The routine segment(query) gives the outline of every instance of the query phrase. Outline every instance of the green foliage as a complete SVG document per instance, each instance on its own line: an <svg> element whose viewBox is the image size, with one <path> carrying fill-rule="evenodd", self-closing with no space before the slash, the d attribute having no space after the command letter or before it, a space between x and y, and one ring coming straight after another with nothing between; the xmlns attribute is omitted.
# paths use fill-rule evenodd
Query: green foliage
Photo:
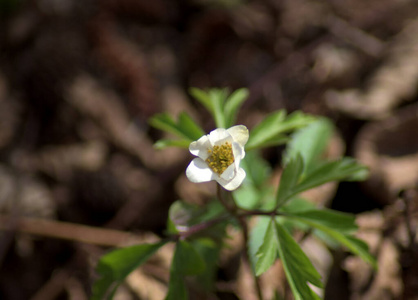
<svg viewBox="0 0 418 300"><path fill-rule="evenodd" d="M304 173L309 172L316 165L327 146L334 129L333 124L328 120L324 118L319 118L319 119L311 123L292 134L289 142L286 148L285 154L283 158L285 165L293 158L294 160L298 154L302 156L304 164Z"/></svg>
<svg viewBox="0 0 418 300"><path fill-rule="evenodd" d="M191 244L185 241L180 241L177 242L175 251L170 271L169 291L165 299L168 300L187 300L188 296L187 289L184 281L186 276L195 275L202 273L205 269L205 263L197 251L193 248Z"/></svg>
<svg viewBox="0 0 418 300"><path fill-rule="evenodd" d="M116 250L105 255L99 260L96 270L100 277L94 284L92 294L91 300L113 299L112 298L117 288L124 279L134 270L142 264L160 248L166 243L163 241L155 244L145 244L137 245Z"/></svg>
<svg viewBox="0 0 418 300"><path fill-rule="evenodd" d="M351 235L352 232L357 229L355 222L355 217L350 215L331 211L329 210L312 210L288 215L289 218L295 218L295 219L321 231L330 238L347 247L351 252L360 257L365 261L369 263L375 268L377 268L376 259L370 255L367 244Z"/></svg>
<svg viewBox="0 0 418 300"><path fill-rule="evenodd" d="M356 161L350 158L345 158L334 161L328 161L317 163L319 164L303 177L303 158L298 154L295 158L292 158L284 170L280 182L279 189L277 195L277 207L279 207L296 195L302 192L313 188L328 182L345 180L350 181L361 180L367 177L368 171L366 167L357 163Z"/></svg>
<svg viewBox="0 0 418 300"><path fill-rule="evenodd" d="M290 140L286 134L300 128L304 127L315 119L314 117L306 115L301 112L295 112L287 116L285 110L280 110L269 115L259 124L254 128L251 131L250 137L246 145L246 149L247 151L255 149L283 144Z"/></svg>
<svg viewBox="0 0 418 300"><path fill-rule="evenodd" d="M238 111L242 104L248 97L248 90L244 88L236 90L230 95L228 89L211 89L207 91L202 90L197 88L190 88L190 94L204 106L212 115L215 121L217 128L228 128L232 126L235 122L236 117Z"/></svg>
<svg viewBox="0 0 418 300"><path fill-rule="evenodd" d="M266 229L263 241L259 249L256 254L257 260L255 266L255 272L258 277L260 275L269 269L276 259L279 245L278 244L277 230L275 225L274 218L268 223L268 227Z"/></svg>
<svg viewBox="0 0 418 300"><path fill-rule="evenodd" d="M343 246L375 267L377 262L369 253L367 245L353 235L357 229L354 216L328 209L319 209L312 203L300 198L299 194L328 182L346 180L364 180L368 174L367 168L346 157L331 161L324 158L323 154L334 131L332 123L324 118L318 118L298 112L288 114L283 109L269 115L250 131L250 136L246 146L246 158L240 163L247 173L243 185L226 199L208 202L204 205L189 204L183 201L176 201L170 208L166 232L176 244L170 271L169 289L166 300L179 300L188 299L187 283L207 292L212 290L215 280L220 249L226 237L225 228L228 224L239 225L238 219L253 216L257 220L251 230L247 247L254 273L257 277L268 270L277 259L281 260L289 285L296 300L316 300L320 298L309 286L322 287L321 278L306 255L291 235L294 229L311 233L328 244ZM100 261L97 268L100 278L94 285L92 300L101 299L111 299L117 287L129 273L144 262L166 242L154 244L140 245L114 251L104 256ZM227 128L234 125L239 109L248 96L248 89L240 89L231 93L226 89L201 90L193 87L189 93L210 112L218 128ZM206 133L185 113L181 113L177 121L165 113L150 118L150 125L175 135L178 139L159 140L156 144L157 149L171 146L187 148L191 142L198 139ZM283 158L284 166L277 193L269 183L272 169L260 154L259 149L288 143ZM224 207L223 203L229 203L233 209ZM279 299L280 295L276 294L274 299Z"/></svg>
<svg viewBox="0 0 418 300"><path fill-rule="evenodd" d="M336 231L349 234L357 230L357 226L355 223L355 216L351 214L344 213L328 209L320 209L322 210L314 209L309 209L301 211L292 213L287 215L289 217L294 217L299 219L308 220L319 225L331 228Z"/></svg>
<svg viewBox="0 0 418 300"><path fill-rule="evenodd" d="M242 187L234 192L234 197L238 205L243 208L248 209L262 208L269 200L270 196L274 194L274 190L272 186L268 184L268 180L272 171L269 165L260 155L259 151L255 150L247 153L245 158L241 163L241 165L246 172L246 176L245 181Z"/></svg>
<svg viewBox="0 0 418 300"><path fill-rule="evenodd" d="M226 127L230 127L234 125L236 120L237 114L239 109L243 103L248 98L249 94L248 90L244 88L242 88L233 92L227 99L225 103L225 107L224 109L226 121Z"/></svg>
<svg viewBox="0 0 418 300"><path fill-rule="evenodd" d="M157 148L163 148L168 146L172 146L188 148L189 144L193 141L198 139L205 134L204 132L198 124L194 122L192 118L186 113L182 112L179 116L177 123L173 119L173 118L166 113L157 114L150 119L149 122L152 126L156 128L173 134L179 137L179 140L162 140L157 142L156 145Z"/></svg>
<svg viewBox="0 0 418 300"><path fill-rule="evenodd" d="M284 267L285 273L294 296L296 300L301 300L320 299L318 295L313 292L308 285L308 282L318 287L322 287L321 277L312 264L304 252L288 232L279 223L275 222L277 234L279 255Z"/></svg>
<svg viewBox="0 0 418 300"><path fill-rule="evenodd" d="M292 197L302 192L323 184L327 182L343 180L364 180L367 176L367 169L350 158L345 158L334 161L327 161L320 158L325 149L332 134L333 126L328 120L322 118L312 122L305 127L295 132L287 146L283 159L286 165L283 171L277 195L277 207L281 206Z"/></svg>
<svg viewBox="0 0 418 300"><path fill-rule="evenodd" d="M303 159L301 155L296 155L296 157L291 160L283 171L281 178L279 187L277 195L277 206L280 206L286 202L290 197L295 195L296 193L295 191L298 185L301 176L303 171Z"/></svg>
<svg viewBox="0 0 418 300"><path fill-rule="evenodd" d="M310 288L307 283L310 283L318 287L322 287L321 277L301 248L283 226L276 222L275 218L271 218L264 237L264 241L257 253L258 259L255 266L256 275L259 275L266 271L275 262L278 253L282 262L289 284L296 299L301 300L320 299Z"/></svg>
<svg viewBox="0 0 418 300"><path fill-rule="evenodd" d="M208 238L199 238L201 239L194 240L190 242L193 246L193 247L204 261L206 267L204 271L198 274L195 279L196 284L203 290L209 292L213 290L216 278L218 267L218 261L221 248L219 244Z"/></svg>
<svg viewBox="0 0 418 300"><path fill-rule="evenodd" d="M243 167L247 174L245 180L255 186L256 188L261 189L265 188L268 180L272 172L271 167L260 155L259 151L251 151L246 154L246 158L241 162L241 166Z"/></svg>
<svg viewBox="0 0 418 300"><path fill-rule="evenodd" d="M248 90L244 88L236 90L232 94L226 89L211 89L206 91L196 88L190 88L190 94L204 106L212 115L218 128L228 128L235 124L238 111L243 103L249 96ZM177 123L168 113L163 113L155 115L149 120L150 125L161 130L175 135L178 139L163 139L156 142L154 147L161 149L168 147L173 147L188 148L191 142L197 140L206 133L202 129L186 112L180 113Z"/></svg>
<svg viewBox="0 0 418 300"><path fill-rule="evenodd" d="M256 221L250 232L248 244L248 252L250 257L252 268L253 266L254 273L256 273L256 265L260 257L259 252L260 247L263 245L267 229L270 223L270 217L265 216L257 217Z"/></svg>
<svg viewBox="0 0 418 300"><path fill-rule="evenodd" d="M206 206L200 206L187 203L179 200L175 202L170 206L167 227L167 232L170 234L175 234L189 230L191 226L205 222L219 217L226 216L225 208L217 201L210 201ZM212 240L220 243L225 234L225 228L227 221L223 222L219 222L207 229L200 230L193 238L210 237Z"/></svg>
<svg viewBox="0 0 418 300"><path fill-rule="evenodd" d="M306 176L298 185L296 191L298 193L312 188L323 184L327 182L336 181L355 181L364 180L368 175L368 169L364 166L356 162L354 159L346 157L335 161L329 161L318 164L318 166L309 173Z"/></svg>
<svg viewBox="0 0 418 300"><path fill-rule="evenodd" d="M158 149L163 149L169 147L176 147L183 148L187 149L189 146L190 145L190 141L185 139L180 140L162 139L160 140L158 140L154 145L155 148Z"/></svg>

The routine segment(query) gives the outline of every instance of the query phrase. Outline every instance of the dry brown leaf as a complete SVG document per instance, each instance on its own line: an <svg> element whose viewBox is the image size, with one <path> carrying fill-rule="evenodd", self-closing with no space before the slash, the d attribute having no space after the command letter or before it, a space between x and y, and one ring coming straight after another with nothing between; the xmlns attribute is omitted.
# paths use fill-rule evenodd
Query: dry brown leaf
<svg viewBox="0 0 418 300"><path fill-rule="evenodd" d="M376 254L377 258L378 270L374 271L371 266L356 256L350 256L345 260L344 267L349 274L352 294L350 300L380 300L399 299L403 289L402 281L400 275L399 250L395 245L394 241L389 237L383 237L383 232L385 229L386 221L383 215L380 211L374 211L372 212L360 214L356 221L359 226L358 237L367 243L372 254Z"/></svg>
<svg viewBox="0 0 418 300"><path fill-rule="evenodd" d="M129 153L139 158L144 165L152 169L158 169L169 166L179 161L180 157L184 154L182 150L175 148L169 148L158 152L153 148L153 144L146 134L133 124L133 122L128 114L121 101L113 91L107 89L93 78L87 75L81 75L73 84L69 91L68 101L84 114L89 117L93 118L103 129L109 138L113 143Z"/></svg>
<svg viewBox="0 0 418 300"><path fill-rule="evenodd" d="M418 18L407 23L404 28L393 40L389 47L387 61L374 74L368 81L368 87L364 90L349 90L341 92L329 91L326 95L327 102L330 107L348 114L356 118L367 119L380 119L390 114L393 109L406 100L410 99L416 94L418 83Z"/></svg>
<svg viewBox="0 0 418 300"><path fill-rule="evenodd" d="M78 170L93 171L98 169L104 165L108 151L106 145L99 141L89 141L82 144L74 144L62 146L49 146L35 153L22 151L14 153L13 161L18 168L27 172L32 172L41 171L60 181L69 181L74 170Z"/></svg>
<svg viewBox="0 0 418 300"><path fill-rule="evenodd" d="M392 116L383 120L371 122L362 128L356 139L355 148L355 157L362 163L369 167L371 173L369 179L363 183L369 193L374 196L377 200L384 204L393 203L396 198L397 193L401 190L413 186L418 180L418 138L417 134L418 122L418 106L414 104L400 110Z"/></svg>
<svg viewBox="0 0 418 300"><path fill-rule="evenodd" d="M55 203L49 189L41 182L35 178L27 175L17 176L8 169L3 166L0 166L0 212L5 213L16 214L26 216L46 218L51 218L55 216Z"/></svg>
<svg viewBox="0 0 418 300"><path fill-rule="evenodd" d="M164 284L157 280L151 277L146 275L141 269L138 269L133 272L126 278L126 282L129 286L139 298L139 299L158 300L163 300L167 293L168 289L166 284Z"/></svg>

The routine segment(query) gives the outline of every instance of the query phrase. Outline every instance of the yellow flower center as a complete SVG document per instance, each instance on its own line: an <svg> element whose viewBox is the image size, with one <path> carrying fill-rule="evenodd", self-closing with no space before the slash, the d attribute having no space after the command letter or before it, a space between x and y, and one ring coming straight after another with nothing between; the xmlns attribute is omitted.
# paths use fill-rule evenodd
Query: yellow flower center
<svg viewBox="0 0 418 300"><path fill-rule="evenodd" d="M213 149L209 149L208 152L210 155L206 160L206 161L208 165L214 172L219 174L220 175L234 162L234 158L232 150L232 144L228 142L227 142L222 145L218 146L214 146Z"/></svg>

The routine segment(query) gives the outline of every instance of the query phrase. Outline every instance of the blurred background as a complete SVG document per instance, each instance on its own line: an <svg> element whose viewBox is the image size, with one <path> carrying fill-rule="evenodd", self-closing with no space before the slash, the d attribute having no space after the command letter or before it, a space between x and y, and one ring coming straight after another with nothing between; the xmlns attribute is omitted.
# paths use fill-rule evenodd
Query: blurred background
<svg viewBox="0 0 418 300"><path fill-rule="evenodd" d="M166 0L84 0L0 0L0 299L11 300L87 299L94 279L94 267L98 257L113 247L154 240L164 232L169 205L178 199L201 204L214 194L214 184L190 184L183 173L191 157L188 151L179 149L154 150L153 143L165 135L147 124L154 113L166 111L174 116L185 110L208 132L215 127L209 115L188 93L189 87L208 87L249 88L250 96L238 116L239 123L251 127L276 109L297 110L330 118L339 129L329 151L355 157L370 167L371 177L365 184L345 183L319 196L318 204L347 212L359 213L360 236L365 239L378 259L380 268L376 272L341 250L329 251L307 243L304 249L311 253L326 282L325 299L418 299L418 253L416 236L418 204L418 2L414 0ZM170 248L131 276L117 295L118 299L163 299L166 290ZM232 248L221 260L214 295L199 295L199 299L252 299L244 272L238 266L237 256L242 244L231 232ZM291 299L281 269L275 268L276 273L264 281L266 294L277 289ZM282 147L262 153L273 169L279 172Z"/></svg>

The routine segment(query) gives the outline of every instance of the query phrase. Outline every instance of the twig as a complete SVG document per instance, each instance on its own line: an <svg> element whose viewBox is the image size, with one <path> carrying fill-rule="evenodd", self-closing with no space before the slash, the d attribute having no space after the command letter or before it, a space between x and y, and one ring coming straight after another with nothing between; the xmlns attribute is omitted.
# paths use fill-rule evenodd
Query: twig
<svg viewBox="0 0 418 300"><path fill-rule="evenodd" d="M409 189L410 190L406 190L404 194L401 198L404 204L404 208L403 212L407 231L409 240L409 244L408 247L412 250L414 246L415 242L416 232L412 222L413 219L411 215L411 204L416 196L416 194L415 190Z"/></svg>
<svg viewBox="0 0 418 300"><path fill-rule="evenodd" d="M119 247L125 245L142 242L145 242L140 236L125 232L116 230L99 228L88 226L71 223L49 220L25 217L17 219L13 229L17 231L32 234L48 237L63 239L104 246L108 246ZM0 215L0 230L6 231L9 230L9 225L13 217L6 215Z"/></svg>
<svg viewBox="0 0 418 300"><path fill-rule="evenodd" d="M19 202L21 198L20 195L22 189L20 180L16 180L14 184L14 193L13 198L14 196L12 207L10 212L10 216L7 221L4 225L8 230L1 236L0 241L0 266L2 265L5 258L8 250L12 243L14 239L17 223L19 216Z"/></svg>
<svg viewBox="0 0 418 300"><path fill-rule="evenodd" d="M101 246L106 246L117 247L144 242L143 237L127 232L118 230L94 227L72 223L35 218L25 217L16 218L15 216L7 215L0 215L0 231L14 231L37 235L46 237L64 239ZM185 239L194 235L211 227L227 220L228 216L224 215L192 226L172 237L172 240ZM242 213L234 212L233 216L242 220L248 217L255 216L274 216L285 215L281 212L253 210L249 210ZM230 213L235 210L229 208Z"/></svg>
<svg viewBox="0 0 418 300"><path fill-rule="evenodd" d="M354 26L342 19L335 16L330 16L327 21L328 21L328 27L331 33L335 35L336 37L341 38L347 41L368 55L375 58L380 57L385 48L385 44L377 38L358 28Z"/></svg>
<svg viewBox="0 0 418 300"><path fill-rule="evenodd" d="M53 273L51 277L36 293L36 294L31 297L31 300L49 300L56 299L60 294L63 290L66 284L70 278L70 276L66 270L60 270L58 271Z"/></svg>

